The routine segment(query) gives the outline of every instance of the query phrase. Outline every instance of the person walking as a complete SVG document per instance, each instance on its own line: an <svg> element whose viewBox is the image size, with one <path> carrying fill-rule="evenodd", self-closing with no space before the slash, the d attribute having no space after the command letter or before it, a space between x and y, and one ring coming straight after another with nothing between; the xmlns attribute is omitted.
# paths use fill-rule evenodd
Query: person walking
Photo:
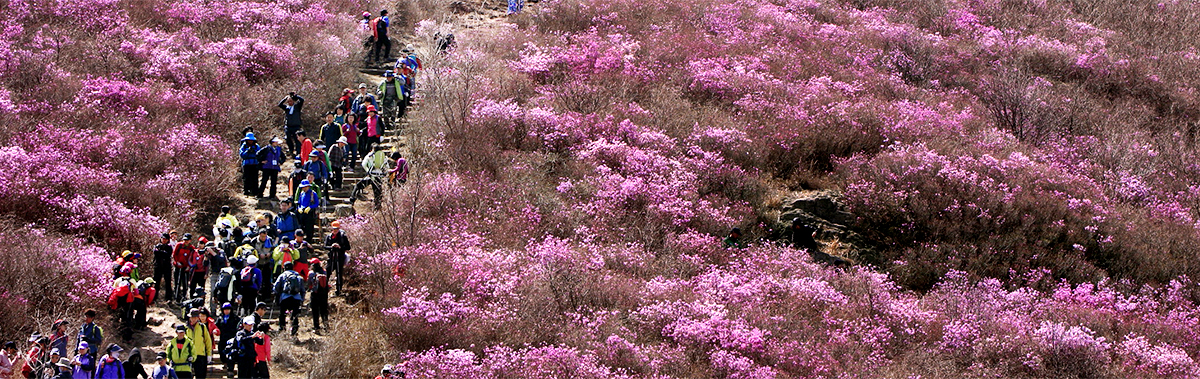
<svg viewBox="0 0 1200 379"><path fill-rule="evenodd" d="M319 333L321 330L321 323L323 320L328 328L329 308L328 301L330 288L329 277L318 258L311 258L309 261L309 271L307 289L311 292L310 301L310 311L312 315L313 323L313 331Z"/></svg>
<svg viewBox="0 0 1200 379"><path fill-rule="evenodd" d="M388 17L388 10L385 9L380 11L380 16L372 20L371 24L373 32L374 42L373 51L371 61L372 64L377 64L382 61L388 61L390 56L391 42L387 32L390 25L390 21Z"/></svg>
<svg viewBox="0 0 1200 379"><path fill-rule="evenodd" d="M89 346L89 353L92 357L96 357L98 349L104 338L103 329L94 323L97 312L93 309L87 309L84 313L84 322L81 326L79 334L80 346Z"/></svg>
<svg viewBox="0 0 1200 379"><path fill-rule="evenodd" d="M246 133L239 150L243 175L243 195L249 196L262 197L258 190L258 176L261 165L258 159L258 153L260 149L257 143L257 139L253 133Z"/></svg>
<svg viewBox="0 0 1200 379"><path fill-rule="evenodd" d="M209 359L212 356L213 344L212 332L209 325L201 320L202 312L198 309L192 309L189 313L188 327L186 333L186 338L192 341L192 369L193 377L199 379L205 379L207 375Z"/></svg>
<svg viewBox="0 0 1200 379"><path fill-rule="evenodd" d="M351 113L346 115L346 121L342 126L342 134L346 141L346 153L348 160L343 164L347 167L347 171L353 171L353 165L358 161L359 153L358 139L360 132L358 118L358 114Z"/></svg>
<svg viewBox="0 0 1200 379"><path fill-rule="evenodd" d="M384 121L389 124L398 121L400 116L399 109L404 96L401 88L403 84L396 76L393 70L387 70L384 75L384 79L379 85L377 89L377 97L382 99L384 114Z"/></svg>
<svg viewBox="0 0 1200 379"><path fill-rule="evenodd" d="M283 273L276 280L274 287L281 313L279 317L279 324L280 330L284 330L286 326L288 315L291 314L291 333L294 337L298 332L299 325L298 318L300 307L303 302L305 290L304 281L300 274L293 270L295 264L289 261L283 264Z"/></svg>
<svg viewBox="0 0 1200 379"><path fill-rule="evenodd" d="M346 159L347 150L347 138L342 135L329 150L328 154L328 158L330 166L330 185L333 190L338 190L342 189L343 181L343 171Z"/></svg>
<svg viewBox="0 0 1200 379"><path fill-rule="evenodd" d="M346 252L350 249L351 245L347 237L340 229L340 221L335 220L331 224L332 231L325 239L324 244L326 249L329 253L329 260L327 265L331 276L336 274L337 278L336 291L336 295L340 296L342 291L344 280L343 272L347 257Z"/></svg>
<svg viewBox="0 0 1200 379"><path fill-rule="evenodd" d="M80 343L76 350L77 352L76 356L71 360L72 370L72 379L91 379L96 369L95 358L89 351L89 344L86 342L80 342Z"/></svg>
<svg viewBox="0 0 1200 379"><path fill-rule="evenodd" d="M265 336L265 333L254 330L255 324L255 318L249 316L242 318L242 328L234 337L237 356L237 378L242 379L252 379L258 377L255 366L258 359L257 355L256 344L262 343Z"/></svg>
<svg viewBox="0 0 1200 379"><path fill-rule="evenodd" d="M366 83L360 83L358 87L358 92L352 104L351 109L353 113L357 114L360 125L367 114L367 106L378 106L376 99L376 97L368 92ZM360 127L360 131L362 129L361 125Z"/></svg>
<svg viewBox="0 0 1200 379"><path fill-rule="evenodd" d="M277 106L284 111L285 117L285 129L289 155L295 155L300 147L299 142L296 138L296 133L302 130L302 124L301 115L304 103L304 99L294 92L290 92L287 96L282 99Z"/></svg>
<svg viewBox="0 0 1200 379"><path fill-rule="evenodd" d="M193 249L188 256L187 268L190 278L188 285L189 288L199 287L204 288L206 287L205 279L208 268L208 251L215 250L215 245L207 241L205 237L201 237L201 243L205 247L202 249Z"/></svg>
<svg viewBox="0 0 1200 379"><path fill-rule="evenodd" d="M250 314L253 310L253 306L256 302L259 293L263 283L263 275L261 270L257 267L258 257L252 255L246 259L246 266L240 271L238 280L239 286L239 292L242 298L241 307L243 314Z"/></svg>
<svg viewBox="0 0 1200 379"><path fill-rule="evenodd" d="M382 119L379 115L376 106L368 106L366 109L368 114L365 120L365 137L363 143L367 144L369 147L373 147L379 144L381 140L381 136L384 131L384 124Z"/></svg>
<svg viewBox="0 0 1200 379"><path fill-rule="evenodd" d="M187 337L188 329L186 325L180 324L175 327L176 337L168 341L167 351L168 355L168 359L180 379L189 379L193 378L192 364L195 356L194 352L195 348L193 341Z"/></svg>
<svg viewBox="0 0 1200 379"><path fill-rule="evenodd" d="M65 320L59 319L54 322L52 326L52 333L50 337L49 347L52 349L57 349L61 352L68 352L69 338L67 331L68 324Z"/></svg>
<svg viewBox="0 0 1200 379"><path fill-rule="evenodd" d="M328 180L328 167L319 150L315 150L309 155L309 160L304 167L305 171L311 174L310 185L316 188L322 188L323 192ZM304 199L301 197L304 190L301 183L301 192L296 195L301 207L304 207Z"/></svg>
<svg viewBox="0 0 1200 379"><path fill-rule="evenodd" d="M192 235L189 233L185 233L182 238L175 246L173 254L173 262L175 274L175 289L173 292L178 296L177 301L181 301L185 300L188 289L192 287L189 284L193 271L189 267L189 260L197 251L191 244Z"/></svg>
<svg viewBox="0 0 1200 379"><path fill-rule="evenodd" d="M272 354L271 351L271 338L269 332L269 327L265 322L255 325L255 331L261 334L261 340L254 345L256 359L254 366L255 374L257 378L270 379L269 366Z"/></svg>
<svg viewBox="0 0 1200 379"><path fill-rule="evenodd" d="M172 257L173 249L170 243L170 235L164 232L161 236L158 244L154 246L154 265L153 278L155 282L155 287L159 292L165 290L165 298L169 301L173 299L173 295L171 285L172 271Z"/></svg>
<svg viewBox="0 0 1200 379"><path fill-rule="evenodd" d="M295 230L299 229L300 225L297 214L291 209L293 202L291 198L289 198L282 201L280 205L281 209L277 217L276 227L279 238L287 238L289 241L294 235Z"/></svg>
<svg viewBox="0 0 1200 379"><path fill-rule="evenodd" d="M123 363L124 379L149 379L149 375L145 370L142 364L141 350L138 348L133 348L130 353L129 357Z"/></svg>
<svg viewBox="0 0 1200 379"><path fill-rule="evenodd" d="M218 333L217 344L218 354L227 373L232 373L236 363L236 357L232 357L227 346L229 341L234 338L239 329L240 319L233 315L233 304L226 302L220 306L220 315L216 317L215 323Z"/></svg>
<svg viewBox="0 0 1200 379"><path fill-rule="evenodd" d="M403 184L407 182L407 178L409 171L407 160L403 158L401 153L397 151L392 153L391 157L394 163L393 169L389 172L389 176L391 184Z"/></svg>
<svg viewBox="0 0 1200 379"><path fill-rule="evenodd" d="M120 359L120 352L124 350L119 346L115 344L111 344L107 350L107 355L99 359L97 363L96 379L124 379L125 375L123 363Z"/></svg>
<svg viewBox="0 0 1200 379"><path fill-rule="evenodd" d="M280 144L282 141L277 137L271 139L270 145L260 149L258 157L261 164L261 168L262 176L256 193L261 197L269 192L266 192L268 180L270 183L270 190L268 198L275 199L277 195L277 188L278 176L281 170L281 165L284 158L283 152Z"/></svg>
<svg viewBox="0 0 1200 379"><path fill-rule="evenodd" d="M156 356L156 364L154 368L151 372L151 379L179 379L174 369L167 364L167 352L159 352Z"/></svg>
<svg viewBox="0 0 1200 379"><path fill-rule="evenodd" d="M336 113L332 111L325 113L325 124L323 124L317 138L327 146L331 146L336 143L337 139L341 137L341 129L340 125L336 120Z"/></svg>
<svg viewBox="0 0 1200 379"><path fill-rule="evenodd" d="M363 46L364 50L363 61L369 64L373 46L375 40L374 33L371 26L371 16L370 12L363 12L359 24L359 32L363 40Z"/></svg>
<svg viewBox="0 0 1200 379"><path fill-rule="evenodd" d="M299 221L302 228L307 234L312 234L319 217L320 197L313 189L312 184L307 179L301 182L297 200L297 212L300 217Z"/></svg>

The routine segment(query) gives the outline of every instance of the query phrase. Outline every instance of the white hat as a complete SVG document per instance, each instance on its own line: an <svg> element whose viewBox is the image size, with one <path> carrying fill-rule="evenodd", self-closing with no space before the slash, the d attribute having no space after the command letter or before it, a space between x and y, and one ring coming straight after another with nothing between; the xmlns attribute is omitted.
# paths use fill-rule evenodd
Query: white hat
<svg viewBox="0 0 1200 379"><path fill-rule="evenodd" d="M230 228L232 227L231 222L227 219L223 220L221 220L221 226L225 227L226 228Z"/></svg>
<svg viewBox="0 0 1200 379"><path fill-rule="evenodd" d="M249 264L253 265L257 263L258 261L258 257L254 255L251 255L246 259L246 263Z"/></svg>
<svg viewBox="0 0 1200 379"><path fill-rule="evenodd" d="M348 139L344 136L342 136L335 142L340 143L348 143Z"/></svg>

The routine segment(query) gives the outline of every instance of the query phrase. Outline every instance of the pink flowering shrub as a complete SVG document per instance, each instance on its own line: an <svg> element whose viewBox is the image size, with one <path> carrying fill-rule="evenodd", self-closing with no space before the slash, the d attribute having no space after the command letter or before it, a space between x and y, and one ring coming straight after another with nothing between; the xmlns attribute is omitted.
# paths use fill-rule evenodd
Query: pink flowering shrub
<svg viewBox="0 0 1200 379"><path fill-rule="evenodd" d="M422 108L407 131L415 169L407 184L390 190L382 212L361 216L346 225L359 251L372 326L353 329L356 336L380 331L391 350L372 364L394 363L416 378L601 377L670 378L987 377L1185 377L1198 375L1200 307L1195 282L1200 171L1195 168L1196 79L1195 26L1178 21L1197 14L1181 4L1015 2L547 0L485 33L461 31L458 47L444 56L429 56L421 76ZM778 204L794 190L835 189L851 216L845 226L863 239L848 244L858 266L835 270L813 262L809 253L762 240L779 229ZM726 249L720 244L731 226L746 230L747 249ZM415 34L427 40L449 25L423 20ZM365 375L348 367L343 376Z"/></svg>

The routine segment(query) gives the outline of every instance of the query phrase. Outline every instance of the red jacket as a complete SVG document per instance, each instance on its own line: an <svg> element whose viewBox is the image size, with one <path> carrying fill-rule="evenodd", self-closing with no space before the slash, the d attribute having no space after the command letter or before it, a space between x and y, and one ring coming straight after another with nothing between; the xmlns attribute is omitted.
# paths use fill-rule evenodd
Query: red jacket
<svg viewBox="0 0 1200 379"><path fill-rule="evenodd" d="M175 267L185 267L188 265L189 259L197 250L189 244L180 243L176 245L173 256L173 260Z"/></svg>
<svg viewBox="0 0 1200 379"><path fill-rule="evenodd" d="M201 273L206 271L206 262L207 256L203 250L192 249L192 253L188 257L187 263L190 268L191 266L193 271Z"/></svg>

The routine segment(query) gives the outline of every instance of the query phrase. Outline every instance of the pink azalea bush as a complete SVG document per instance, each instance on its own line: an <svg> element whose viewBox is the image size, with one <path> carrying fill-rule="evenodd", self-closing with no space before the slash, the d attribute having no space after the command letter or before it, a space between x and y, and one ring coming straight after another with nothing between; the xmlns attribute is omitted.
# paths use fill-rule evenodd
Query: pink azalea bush
<svg viewBox="0 0 1200 379"><path fill-rule="evenodd" d="M1085 6L1070 2L710 1L551 0L487 34L465 32L449 55L426 57L421 109L409 134L415 170L408 183L390 191L383 211L344 224L361 249L357 261L377 329L356 329L354 333L380 332L393 350L386 359L417 378L625 377L802 378L847 377L1190 377L1200 375L1196 267L1192 262L1198 241L1194 155L1196 98L1194 27L1174 20L1196 15L1188 5L1104 1ZM852 248L858 267L834 270L813 262L807 252L761 240L782 228L774 208L790 190L836 189L852 218L846 227L863 237ZM753 247L723 249L720 240L734 226L746 230ZM447 27L428 20L416 32L423 38Z"/></svg>
<svg viewBox="0 0 1200 379"><path fill-rule="evenodd" d="M311 123L327 105L321 97L334 95L353 80L348 64L357 42L353 29L359 5L325 1L246 2L112 1L106 0L63 2L36 0L17 0L0 6L0 126L0 218L29 230L22 232L3 230L7 259L0 269L0 297L5 336L47 326L44 320L71 315L82 307L101 307L107 269L98 266L126 248L148 256L158 234L172 228L188 231L209 223L219 205L232 204L238 163L234 148L245 126L265 137L278 133L279 117L273 103L290 90L311 96ZM150 265L144 264L142 272L149 276Z"/></svg>

